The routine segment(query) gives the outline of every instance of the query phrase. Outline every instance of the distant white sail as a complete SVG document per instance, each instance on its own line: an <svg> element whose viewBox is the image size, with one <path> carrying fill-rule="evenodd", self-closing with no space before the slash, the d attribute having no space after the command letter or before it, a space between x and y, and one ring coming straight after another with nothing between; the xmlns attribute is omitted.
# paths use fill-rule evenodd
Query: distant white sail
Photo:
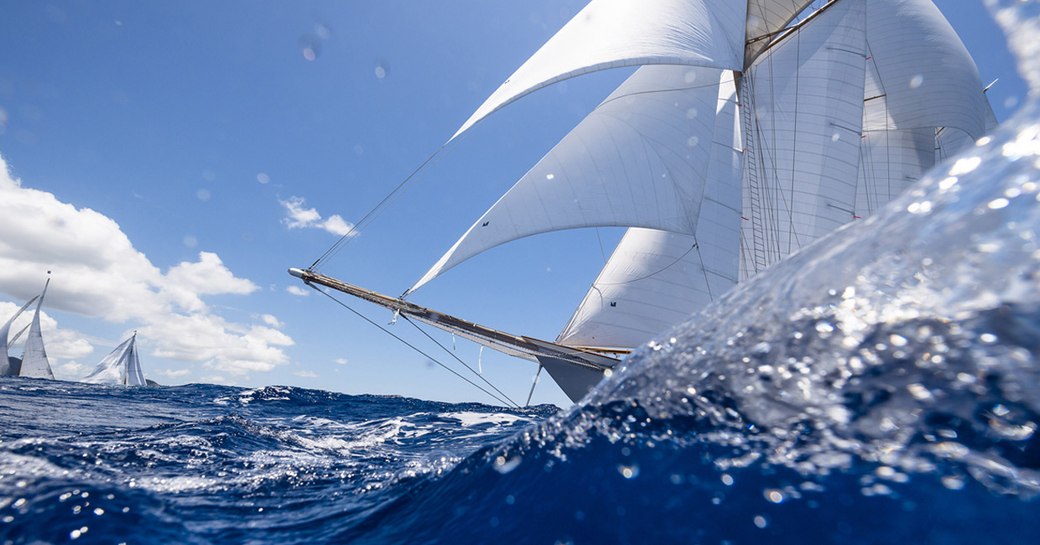
<svg viewBox="0 0 1040 545"><path fill-rule="evenodd" d="M93 372L83 379L83 382L97 384L105 384L129 386L147 386L140 364L136 344L136 333L119 345L100 362Z"/></svg>
<svg viewBox="0 0 1040 545"><path fill-rule="evenodd" d="M35 296L16 311L11 317L0 329L0 376L9 375L18 375L18 369L11 368L11 360L9 354L9 342L13 343L17 341L24 329L9 340L9 334L10 328L18 317L32 305L36 301L39 296Z"/></svg>
<svg viewBox="0 0 1040 545"><path fill-rule="evenodd" d="M54 379L54 375L49 364L41 332L40 319L40 311L50 282L49 277L43 291L38 300L25 345L25 350L21 363L20 376L26 377Z"/></svg>

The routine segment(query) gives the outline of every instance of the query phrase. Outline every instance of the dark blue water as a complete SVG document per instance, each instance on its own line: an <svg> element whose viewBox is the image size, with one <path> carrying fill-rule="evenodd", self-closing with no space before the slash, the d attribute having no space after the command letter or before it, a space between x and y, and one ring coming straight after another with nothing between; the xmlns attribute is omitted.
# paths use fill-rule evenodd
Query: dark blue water
<svg viewBox="0 0 1040 545"><path fill-rule="evenodd" d="M16 378L0 378L0 543L482 543L585 544L620 543L775 544L1040 544L1040 173L1040 109L1033 103L996 134L935 171L886 209L835 234L757 277L673 331L662 333L577 406L564 412L548 406L516 411L475 404L455 405L391 397L353 396L283 387L248 390L208 385L130 389ZM1034 47L1038 4L1000 0L1002 21L1024 20L1010 39L1031 82L1040 87Z"/></svg>

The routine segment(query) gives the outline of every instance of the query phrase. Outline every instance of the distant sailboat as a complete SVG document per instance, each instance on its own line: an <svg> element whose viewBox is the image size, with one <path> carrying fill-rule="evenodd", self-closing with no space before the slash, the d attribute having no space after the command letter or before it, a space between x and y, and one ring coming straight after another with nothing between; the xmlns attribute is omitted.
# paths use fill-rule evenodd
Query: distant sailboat
<svg viewBox="0 0 1040 545"><path fill-rule="evenodd" d="M25 311L37 300L39 296L34 296L17 311L12 316L0 329L0 376L18 376L21 366L21 359L9 356L9 346L17 341L27 328L24 328L8 340L10 328L20 315Z"/></svg>
<svg viewBox="0 0 1040 545"><path fill-rule="evenodd" d="M131 337L119 345L100 362L93 372L83 379L83 383L104 384L128 386L144 386L149 385L144 376L141 368L136 345L136 331Z"/></svg>
<svg viewBox="0 0 1040 545"><path fill-rule="evenodd" d="M45 348L42 336L40 322L40 312L50 281L49 277L42 292L38 299L33 318L28 331L28 335L25 342L25 349L20 366L19 375L25 377L54 379Z"/></svg>
<svg viewBox="0 0 1040 545"><path fill-rule="evenodd" d="M450 140L504 106L548 85L593 71L619 67L640 67L509 190L401 298L388 297L317 272L328 253L308 268L289 271L306 283L332 288L544 367L572 400L579 399L632 350L711 303L737 284L847 223L868 216L906 189L937 163L967 147L996 124L975 64L953 29L931 0L832 0L825 3L798 0L593 0L497 89ZM404 297L451 268L495 246L536 234L568 229L614 226L630 228L555 343L498 331L413 304Z"/></svg>

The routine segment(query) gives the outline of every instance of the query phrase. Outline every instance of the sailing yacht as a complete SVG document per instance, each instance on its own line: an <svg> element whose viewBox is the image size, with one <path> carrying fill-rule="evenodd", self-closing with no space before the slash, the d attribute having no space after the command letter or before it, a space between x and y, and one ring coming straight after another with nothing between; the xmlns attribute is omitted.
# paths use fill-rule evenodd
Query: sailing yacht
<svg viewBox="0 0 1040 545"><path fill-rule="evenodd" d="M521 178L401 297L385 296L318 272L325 255L309 268L289 271L312 287L324 286L388 308L398 313L511 355L533 361L546 370L572 400L578 401L631 351L717 299L736 285L847 223L867 217L910 186L935 164L971 145L996 124L975 63L949 23L930 0L652 0L593 0L537 51L481 105L448 142L508 104L552 84L598 70L636 67L628 78ZM416 305L405 298L455 266L495 246L544 232L593 227L629 228L567 325L553 342L507 333Z"/></svg>
<svg viewBox="0 0 1040 545"><path fill-rule="evenodd" d="M26 377L54 379L44 345L41 331L40 318L40 313L50 280L48 277L41 295L33 298L19 309L6 323L0 330L0 371L0 375L14 375ZM25 329L16 334L12 340L8 341L9 331L15 320L26 310L31 306L33 302L37 302L32 320L28 326L28 332L23 355L21 359L10 357L8 353L9 344L13 344L25 331Z"/></svg>
<svg viewBox="0 0 1040 545"><path fill-rule="evenodd" d="M112 352L105 356L93 371L81 381L86 383L128 386L144 386L148 385L141 368L136 345L136 332L129 338L118 345Z"/></svg>

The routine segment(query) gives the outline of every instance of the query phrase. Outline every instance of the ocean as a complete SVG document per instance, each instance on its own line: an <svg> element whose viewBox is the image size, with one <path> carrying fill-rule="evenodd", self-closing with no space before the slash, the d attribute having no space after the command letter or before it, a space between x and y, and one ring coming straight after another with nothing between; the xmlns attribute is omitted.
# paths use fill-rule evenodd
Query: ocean
<svg viewBox="0 0 1040 545"><path fill-rule="evenodd" d="M1040 544L1040 142L1040 111L1033 102L995 134L941 167L878 214L852 224L742 285L703 312L644 346L578 405L562 410L546 405L517 411L479 404L448 404L396 397L356 396L279 386L248 389L209 385L128 389L22 378L0 378L0 543L106 543L613 544ZM1034 56L1037 3L996 2L1027 22L1011 36L1027 78L1040 83Z"/></svg>

